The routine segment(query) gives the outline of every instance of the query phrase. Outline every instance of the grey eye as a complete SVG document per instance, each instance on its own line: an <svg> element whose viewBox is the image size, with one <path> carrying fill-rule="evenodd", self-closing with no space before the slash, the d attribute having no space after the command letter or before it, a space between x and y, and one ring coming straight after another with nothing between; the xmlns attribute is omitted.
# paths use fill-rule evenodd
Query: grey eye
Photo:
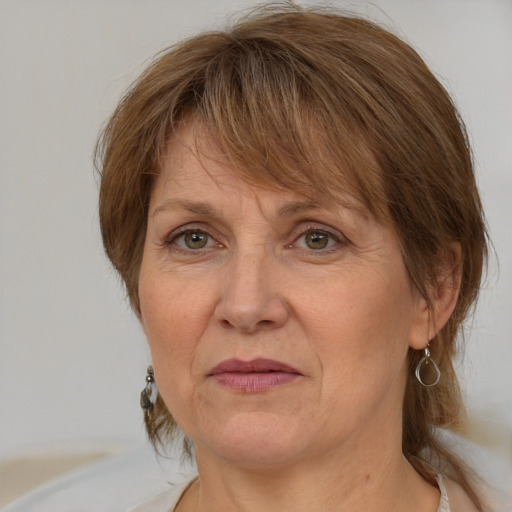
<svg viewBox="0 0 512 512"><path fill-rule="evenodd" d="M210 243L210 238L208 234L202 231L189 231L191 232L186 232L179 236L176 240L176 244L182 247L189 249L201 249L207 247Z"/></svg>

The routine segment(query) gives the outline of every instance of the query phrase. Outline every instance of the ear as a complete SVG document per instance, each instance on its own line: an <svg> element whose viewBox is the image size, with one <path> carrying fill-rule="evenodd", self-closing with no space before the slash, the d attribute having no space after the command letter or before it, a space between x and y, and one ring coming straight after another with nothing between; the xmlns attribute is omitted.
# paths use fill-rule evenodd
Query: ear
<svg viewBox="0 0 512 512"><path fill-rule="evenodd" d="M440 259L436 283L428 289L430 305L424 297L419 296L418 300L416 317L409 341L410 347L416 350L422 350L438 333L446 324L453 312L457 303L460 288L462 267L461 262L461 249L460 244L454 242L446 247Z"/></svg>

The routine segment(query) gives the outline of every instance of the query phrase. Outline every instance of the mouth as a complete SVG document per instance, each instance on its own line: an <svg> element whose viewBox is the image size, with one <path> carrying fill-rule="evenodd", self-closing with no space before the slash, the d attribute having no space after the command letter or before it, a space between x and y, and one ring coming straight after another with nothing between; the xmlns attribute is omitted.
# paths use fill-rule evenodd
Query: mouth
<svg viewBox="0 0 512 512"><path fill-rule="evenodd" d="M236 359L230 359L222 362L213 368L208 375L221 385L235 391L247 393L256 393L270 390L292 382L303 375L297 369L278 361L260 358L249 361L244 361Z"/></svg>

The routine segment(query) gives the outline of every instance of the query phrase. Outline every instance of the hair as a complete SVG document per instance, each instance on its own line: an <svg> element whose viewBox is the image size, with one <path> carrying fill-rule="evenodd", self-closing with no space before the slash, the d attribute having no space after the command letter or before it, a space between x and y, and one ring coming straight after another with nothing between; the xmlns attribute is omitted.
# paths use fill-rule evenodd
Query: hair
<svg viewBox="0 0 512 512"><path fill-rule="evenodd" d="M287 5L261 7L223 31L201 33L162 52L123 97L98 140L97 164L101 177L99 209L102 236L106 253L125 284L132 307L139 314L138 280L145 238L149 197L169 140L185 118L196 118L242 178L264 186L281 187L336 200L353 195L377 218L392 225L400 241L404 264L414 285L430 306L453 243L460 245L460 290L455 310L446 324L431 342L432 355L443 375L435 389L421 386L412 375L423 353L409 349L409 372L403 407L403 454L427 479L432 473L431 465L459 483L480 510L484 510L467 467L438 437L438 429L459 430L465 414L452 360L457 352L456 337L476 300L487 255L486 229L474 175L471 154L465 128L447 92L409 44L372 22L336 11ZM148 434L155 446L169 441L179 430L160 396L148 421Z"/></svg>

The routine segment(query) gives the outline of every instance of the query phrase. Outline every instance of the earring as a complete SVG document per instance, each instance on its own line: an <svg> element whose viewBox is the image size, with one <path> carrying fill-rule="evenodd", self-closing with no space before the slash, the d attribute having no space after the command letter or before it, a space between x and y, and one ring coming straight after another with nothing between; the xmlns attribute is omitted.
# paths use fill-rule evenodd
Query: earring
<svg viewBox="0 0 512 512"><path fill-rule="evenodd" d="M147 369L146 382L146 386L142 391L140 397L140 404L142 409L144 410L145 414L151 412L156 402L158 392L155 381L154 376L154 371L151 365Z"/></svg>
<svg viewBox="0 0 512 512"><path fill-rule="evenodd" d="M428 343L424 350L424 355L419 362L417 366L415 371L415 375L420 384L426 387L432 387L438 384L441 377L441 373L439 368L435 362L431 357L430 352L429 345Z"/></svg>

